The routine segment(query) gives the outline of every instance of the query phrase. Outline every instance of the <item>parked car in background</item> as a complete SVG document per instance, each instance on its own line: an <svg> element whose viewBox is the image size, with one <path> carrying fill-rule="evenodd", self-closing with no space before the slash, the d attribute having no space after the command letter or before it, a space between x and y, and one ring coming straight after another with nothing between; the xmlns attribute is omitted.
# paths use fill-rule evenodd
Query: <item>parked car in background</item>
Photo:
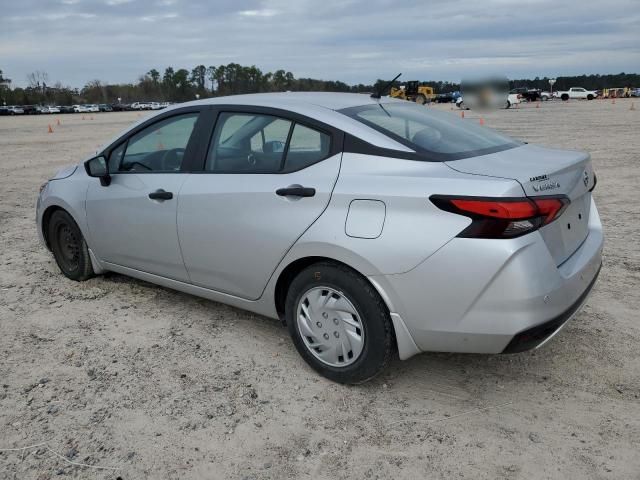
<svg viewBox="0 0 640 480"><path fill-rule="evenodd" d="M108 270L283 320L295 347L310 366L333 381L358 384L376 376L398 352L402 360L422 352L515 353L539 347L556 334L582 306L599 276L603 243L602 227L592 195L596 182L589 153L526 144L450 114L400 100L345 93L271 93L206 99L160 111L128 128L87 161L63 169L41 187L35 210L39 239L50 250L63 275L80 282ZM554 350L575 348L570 335Z"/></svg>
<svg viewBox="0 0 640 480"><path fill-rule="evenodd" d="M60 106L59 108L61 113L74 113L74 107L72 106L66 105L64 106Z"/></svg>
<svg viewBox="0 0 640 480"><path fill-rule="evenodd" d="M73 111L76 113L88 113L89 111L89 110L86 105L80 105L76 104L78 105L73 105Z"/></svg>
<svg viewBox="0 0 640 480"><path fill-rule="evenodd" d="M636 88L631 90L631 97L640 97L640 88Z"/></svg>
<svg viewBox="0 0 640 480"><path fill-rule="evenodd" d="M8 107L3 105L0 105L0 116L10 115L9 114Z"/></svg>
<svg viewBox="0 0 640 480"><path fill-rule="evenodd" d="M104 104L99 104L98 107L99 111L102 112L112 112L113 110L114 109L110 106L112 105Z"/></svg>
<svg viewBox="0 0 640 480"><path fill-rule="evenodd" d="M540 100L543 101L547 101L553 98L553 95L548 91L541 91L540 94Z"/></svg>
<svg viewBox="0 0 640 480"><path fill-rule="evenodd" d="M526 87L518 87L513 89L508 93L519 95L520 101L527 101L531 102L539 100L541 95L540 90L536 89L530 89Z"/></svg>
<svg viewBox="0 0 640 480"><path fill-rule="evenodd" d="M36 105L23 105L22 108L25 114L29 115L34 114L38 114L42 113L40 107Z"/></svg>
<svg viewBox="0 0 640 480"><path fill-rule="evenodd" d="M564 101L571 99L583 99L592 100L598 97L598 92L590 90L587 90L581 87L572 87L566 91L562 91L562 90L554 92L554 97L562 99Z"/></svg>
<svg viewBox="0 0 640 480"><path fill-rule="evenodd" d="M151 108L150 104L149 103L141 102L133 102L135 103L131 104L131 109L134 110L150 110Z"/></svg>
<svg viewBox="0 0 640 480"><path fill-rule="evenodd" d="M21 115L25 113L23 108L19 106L7 106L6 108L9 116L10 115Z"/></svg>
<svg viewBox="0 0 640 480"><path fill-rule="evenodd" d="M437 103L450 103L454 102L461 96L460 92L455 91L457 92L452 92L436 94L435 101Z"/></svg>
<svg viewBox="0 0 640 480"><path fill-rule="evenodd" d="M118 104L113 104L111 105L112 111L124 111L131 110L131 106L130 104L120 103L116 103Z"/></svg>
<svg viewBox="0 0 640 480"><path fill-rule="evenodd" d="M55 113L59 113L61 112L59 107L55 106L45 106L43 107L42 108L42 113L50 114Z"/></svg>
<svg viewBox="0 0 640 480"><path fill-rule="evenodd" d="M163 108L161 104L158 102L151 102L149 105L151 110L159 110Z"/></svg>
<svg viewBox="0 0 640 480"><path fill-rule="evenodd" d="M98 113L100 110L98 105L96 104L88 104L87 107L89 112L94 113Z"/></svg>

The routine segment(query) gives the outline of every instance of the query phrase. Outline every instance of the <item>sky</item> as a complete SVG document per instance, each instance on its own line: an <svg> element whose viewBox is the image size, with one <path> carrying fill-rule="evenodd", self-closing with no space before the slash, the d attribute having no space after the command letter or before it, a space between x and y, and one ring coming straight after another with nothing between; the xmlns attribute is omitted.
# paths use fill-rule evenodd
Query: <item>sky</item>
<svg viewBox="0 0 640 480"><path fill-rule="evenodd" d="M264 71L289 70L296 76L370 84L378 78L392 78L402 71L404 80L445 80L457 82L471 75L500 74L512 79L597 73L640 73L640 3L636 0L593 1L589 0L461 0L457 1L313 0L0 0L0 68L15 86L26 86L28 73L38 70L47 72L50 84L57 82L78 88L95 79L111 83L132 83L152 68L187 68L234 63L256 66Z"/></svg>

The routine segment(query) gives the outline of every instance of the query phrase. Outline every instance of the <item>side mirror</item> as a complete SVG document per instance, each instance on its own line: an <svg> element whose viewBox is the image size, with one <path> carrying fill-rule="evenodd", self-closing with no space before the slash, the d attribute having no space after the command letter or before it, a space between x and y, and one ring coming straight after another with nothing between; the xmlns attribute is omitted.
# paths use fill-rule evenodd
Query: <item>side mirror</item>
<svg viewBox="0 0 640 480"><path fill-rule="evenodd" d="M106 158L103 156L99 156L89 160L85 162L85 169L87 173L90 177L99 178L102 186L106 186L110 185L111 179L108 170L108 164Z"/></svg>

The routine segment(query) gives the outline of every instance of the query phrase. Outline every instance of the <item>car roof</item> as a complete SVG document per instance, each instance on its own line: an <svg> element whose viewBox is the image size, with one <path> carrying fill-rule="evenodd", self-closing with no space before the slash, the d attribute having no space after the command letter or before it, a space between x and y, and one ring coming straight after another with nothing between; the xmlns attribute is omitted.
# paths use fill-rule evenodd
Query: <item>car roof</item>
<svg viewBox="0 0 640 480"><path fill-rule="evenodd" d="M247 106L265 107L284 110L304 115L330 125L367 142L375 146L405 152L415 152L408 147L372 128L339 112L341 109L358 106L395 103L406 104L406 100L400 100L387 97L376 99L367 94L324 92L274 92L216 97L176 104L141 119L129 128L132 129L154 117L187 107L208 105ZM104 145L103 149L121 136L120 135Z"/></svg>
<svg viewBox="0 0 640 480"><path fill-rule="evenodd" d="M198 103L205 104L222 104L255 105L278 108L284 104L312 105L334 110L338 110L346 108L371 104L398 102L404 102L400 100L385 97L378 99L371 98L370 94L348 93L328 92L274 92L268 93L247 94L212 98L200 100Z"/></svg>

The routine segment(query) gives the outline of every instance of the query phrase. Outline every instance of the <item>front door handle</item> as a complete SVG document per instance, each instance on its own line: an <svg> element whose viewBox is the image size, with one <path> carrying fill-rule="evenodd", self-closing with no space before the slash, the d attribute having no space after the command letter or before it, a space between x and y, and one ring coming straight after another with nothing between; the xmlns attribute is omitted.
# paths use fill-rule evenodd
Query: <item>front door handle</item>
<svg viewBox="0 0 640 480"><path fill-rule="evenodd" d="M163 189L159 189L154 192L149 193L148 196L150 199L157 200L169 200L173 198L173 193L171 192L167 192Z"/></svg>
<svg viewBox="0 0 640 480"><path fill-rule="evenodd" d="M276 190L276 194L280 196L285 196L308 197L313 197L316 192L315 188L305 187L298 185L293 185L288 187Z"/></svg>

